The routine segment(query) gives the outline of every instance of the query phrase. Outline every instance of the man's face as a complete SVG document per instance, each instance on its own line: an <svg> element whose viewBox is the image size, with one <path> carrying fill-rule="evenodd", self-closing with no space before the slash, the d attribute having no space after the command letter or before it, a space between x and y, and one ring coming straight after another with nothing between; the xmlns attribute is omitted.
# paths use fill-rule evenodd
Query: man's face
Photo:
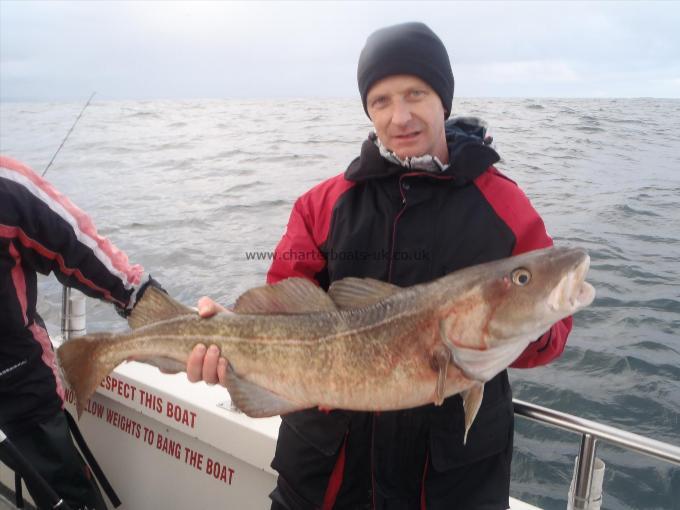
<svg viewBox="0 0 680 510"><path fill-rule="evenodd" d="M439 96L428 84L416 76L408 75L393 75L376 82L370 89L367 96L367 109L378 137L382 144L402 159L409 157L427 155L437 156L442 163L448 163L448 152L444 130L445 112Z"/></svg>

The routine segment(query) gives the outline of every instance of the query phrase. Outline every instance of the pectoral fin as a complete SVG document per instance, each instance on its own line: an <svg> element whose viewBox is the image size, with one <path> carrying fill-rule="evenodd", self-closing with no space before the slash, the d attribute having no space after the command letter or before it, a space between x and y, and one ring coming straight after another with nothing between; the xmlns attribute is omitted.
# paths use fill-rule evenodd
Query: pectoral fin
<svg viewBox="0 0 680 510"><path fill-rule="evenodd" d="M432 363L433 367L438 373L437 381L435 389L434 404L438 406L442 404L445 398L445 387L448 367L451 360L451 352L445 345L438 345L433 352Z"/></svg>
<svg viewBox="0 0 680 510"><path fill-rule="evenodd" d="M232 402L236 407L247 415L256 418L275 416L305 409L311 407L308 405L303 405L289 401L237 375L229 363L227 370L227 376L226 385L231 397Z"/></svg>
<svg viewBox="0 0 680 510"><path fill-rule="evenodd" d="M475 385L462 393L463 404L465 417L465 430L463 443L465 444L469 430L476 417L482 402L484 389L484 384L475 384Z"/></svg>
<svg viewBox="0 0 680 510"><path fill-rule="evenodd" d="M530 342L521 336L515 339L509 339L500 345L488 348L474 348L461 346L447 337L443 319L439 324L440 328L440 340L451 350L453 363L460 369L467 378L484 383L492 378L510 365L523 351Z"/></svg>
<svg viewBox="0 0 680 510"><path fill-rule="evenodd" d="M508 367L523 351L529 343L519 338L517 342L509 341L505 344L485 349L478 349L462 347L451 343L451 347L454 364L459 367L467 378L482 382L486 382Z"/></svg>

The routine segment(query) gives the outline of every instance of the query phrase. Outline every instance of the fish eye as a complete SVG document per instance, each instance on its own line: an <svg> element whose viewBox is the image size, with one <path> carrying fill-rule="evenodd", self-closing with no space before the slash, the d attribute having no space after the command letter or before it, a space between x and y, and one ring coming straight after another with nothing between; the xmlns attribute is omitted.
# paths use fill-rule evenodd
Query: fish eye
<svg viewBox="0 0 680 510"><path fill-rule="evenodd" d="M530 282L531 278L531 274L528 269L523 268L519 268L512 271L511 278L513 283L519 286L525 286Z"/></svg>

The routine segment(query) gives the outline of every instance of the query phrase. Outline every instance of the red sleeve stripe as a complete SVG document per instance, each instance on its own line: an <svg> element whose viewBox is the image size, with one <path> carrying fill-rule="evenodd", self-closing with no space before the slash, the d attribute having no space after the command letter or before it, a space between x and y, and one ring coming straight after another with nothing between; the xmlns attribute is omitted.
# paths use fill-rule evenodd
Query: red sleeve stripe
<svg viewBox="0 0 680 510"><path fill-rule="evenodd" d="M22 265L21 264L21 257L13 242L9 242L9 254L14 259L15 263L14 267L11 270L11 276L12 280L20 306L24 325L28 325L27 306L27 294L25 277ZM3 225L0 225L0 229L2 229Z"/></svg>
<svg viewBox="0 0 680 510"><path fill-rule="evenodd" d="M552 246L552 240L546 231L542 220L520 188L513 182L500 174L494 167L491 167L474 181L476 185L499 217L511 230L515 237L515 244L513 248L512 255L520 254L525 252ZM570 316L551 326L550 332L537 341L531 343L518 358L510 366L516 368L527 368L546 364L561 354L572 326L572 320Z"/></svg>
<svg viewBox="0 0 680 510"><path fill-rule="evenodd" d="M328 483L324 496L323 502L320 510L333 510L339 492L341 487L344 476L346 451L348 434L346 434L343 444L337 458Z"/></svg>
<svg viewBox="0 0 680 510"><path fill-rule="evenodd" d="M50 368L55 378L56 391L63 403L65 392L58 371L55 352L52 348L51 342L48 333L42 328L36 324L34 322L29 328L35 340L40 344L42 351L41 359L46 366Z"/></svg>
<svg viewBox="0 0 680 510"><path fill-rule="evenodd" d="M292 210L285 233L276 248L273 261L267 274L267 283L271 284L290 277L302 277L318 283L315 279L317 274L322 271L326 263L319 249L327 240L329 233L334 207L340 196L355 184L345 179L343 173L319 184L300 197L296 202Z"/></svg>
<svg viewBox="0 0 680 510"><path fill-rule="evenodd" d="M44 257L50 260L56 260L62 273L68 276L74 276L84 285L92 289L109 301L117 304L124 308L126 304L114 298L108 290L98 286L89 279L84 276L79 269L66 267L62 255L50 250L35 240L29 237L23 230L18 227L4 225L0 224L0 237L11 239L17 239L24 246L35 251ZM23 299L26 300L25 283L24 288Z"/></svg>
<svg viewBox="0 0 680 510"><path fill-rule="evenodd" d="M139 265L130 265L126 254L113 245L109 240L99 235L90 217L81 210L49 183L28 167L17 161L7 157L0 156L0 177L13 181L25 187L28 191L46 204L54 213L58 215L72 227L78 241L90 248L109 272L119 278L123 283L125 288L129 289L140 284L142 280L143 268Z"/></svg>
<svg viewBox="0 0 680 510"><path fill-rule="evenodd" d="M516 242L511 255L515 255L538 249L550 247L554 243L546 231L542 220L531 204L529 200L520 188L512 181L506 178L492 166L487 171L475 179L475 184L499 217L504 221L514 234Z"/></svg>
<svg viewBox="0 0 680 510"><path fill-rule="evenodd" d="M33 338L40 344L42 353L40 358L46 366L51 370L54 375L56 390L63 403L64 397L64 389L58 371L55 354L52 348L50 339L46 331L35 323L34 323L27 328L31 331ZM27 294L25 277L21 263L20 255L11 241L9 247L9 253L15 261L15 265L11 271L12 279L20 306L24 324L28 324L27 313ZM0 233L3 226L0 224Z"/></svg>
<svg viewBox="0 0 680 510"><path fill-rule="evenodd" d="M337 176L328 180L313 188L301 197L306 224L311 225L313 238L317 246L321 246L327 239L329 233L333 210L340 196L355 185L356 183L345 179L343 173Z"/></svg>

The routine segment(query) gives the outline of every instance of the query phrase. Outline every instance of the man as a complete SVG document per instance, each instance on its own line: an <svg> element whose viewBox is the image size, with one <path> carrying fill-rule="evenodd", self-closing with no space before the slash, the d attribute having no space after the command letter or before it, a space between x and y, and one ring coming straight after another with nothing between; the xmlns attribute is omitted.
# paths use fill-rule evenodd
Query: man
<svg viewBox="0 0 680 510"><path fill-rule="evenodd" d="M484 126L469 119L450 120L454 82L448 55L440 39L422 23L408 23L380 29L369 37L358 61L358 83L363 105L376 130L363 144L359 155L342 174L323 182L297 200L268 275L269 284L290 277L306 277L326 289L333 281L351 276L374 278L405 286L426 282L465 267L552 245L542 221L520 189L492 166L500 157L488 146ZM513 408L506 370L486 384L482 406L464 445L463 440L463 410L461 396L450 397L439 407L432 405L402 411L378 413L308 410L283 416L273 464L279 475L276 489L271 493L272 509L463 509L501 510L509 507L509 485L513 438ZM570 317L557 324L529 346L512 366L527 367L547 363L561 353L572 325ZM224 383L225 362L214 349L199 346L186 365L189 379ZM207 316L217 308L213 302L198 303L202 314ZM313 253L303 260L283 254Z"/></svg>
<svg viewBox="0 0 680 510"><path fill-rule="evenodd" d="M63 409L64 390L57 370L56 359L44 323L36 311L37 293L37 273L46 274L53 272L64 285L77 288L88 295L111 302L122 315L128 315L148 284L159 286L139 265L130 265L126 255L98 234L90 218L40 176L18 161L0 155L0 325L0 428L54 490L73 509L106 509L95 482L73 444ZM53 508L30 484L28 488L39 508ZM0 460L11 465L11 461L0 456Z"/></svg>

